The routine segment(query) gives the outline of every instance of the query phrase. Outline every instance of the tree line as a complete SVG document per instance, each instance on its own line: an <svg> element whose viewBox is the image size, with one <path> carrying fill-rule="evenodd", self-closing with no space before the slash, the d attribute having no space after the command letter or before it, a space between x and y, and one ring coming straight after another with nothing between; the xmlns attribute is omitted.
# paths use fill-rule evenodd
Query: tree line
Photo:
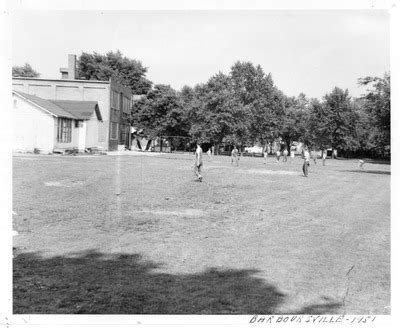
<svg viewBox="0 0 400 328"><path fill-rule="evenodd" d="M357 84L368 87L366 93L360 97L351 97L348 91L336 86L321 99L309 98L303 93L295 97L288 97L274 84L271 73L266 73L261 66L248 62L235 62L227 74L220 72L210 77L207 82L198 84L192 87L186 86L177 91L168 85L154 84L146 78L147 69L140 61L127 58L118 51L108 53L104 55L96 53L82 53L78 60L78 79L90 79L107 80L112 77L122 84L130 87L133 93L144 95L133 105L131 118L134 126L145 131L150 138L161 136L181 136L216 144L222 143L240 146L264 145L280 138L288 149L294 141L299 141L317 149L334 148L343 156L390 157L390 73L386 73L381 77L360 77ZM13 77L26 71L32 75L26 63L25 67L13 67Z"/></svg>

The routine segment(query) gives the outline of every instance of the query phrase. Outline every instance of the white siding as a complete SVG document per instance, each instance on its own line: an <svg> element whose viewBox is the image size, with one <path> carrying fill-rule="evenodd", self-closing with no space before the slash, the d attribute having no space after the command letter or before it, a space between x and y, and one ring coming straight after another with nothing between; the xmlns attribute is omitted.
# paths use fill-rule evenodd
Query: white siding
<svg viewBox="0 0 400 328"><path fill-rule="evenodd" d="M102 116L103 122L98 121L96 129L90 129L90 131L96 131L97 141L95 142L94 137L90 136L90 141L85 142L88 145L100 147L104 149L108 149L109 128L110 106L110 83L99 82L80 80L57 80L13 78L13 90L20 91L30 94L32 94L45 99L60 100L74 100L97 101ZM60 148L65 148L65 144L59 144ZM92 127L95 123L91 123Z"/></svg>
<svg viewBox="0 0 400 328"><path fill-rule="evenodd" d="M99 145L99 129L100 131L99 126L101 126L102 122L98 121L95 111L94 111L90 119L86 121L86 148L98 147Z"/></svg>
<svg viewBox="0 0 400 328"><path fill-rule="evenodd" d="M51 153L54 148L54 117L50 114L40 109L34 105L13 94L13 117L14 139L13 150L33 152L35 148L44 153Z"/></svg>

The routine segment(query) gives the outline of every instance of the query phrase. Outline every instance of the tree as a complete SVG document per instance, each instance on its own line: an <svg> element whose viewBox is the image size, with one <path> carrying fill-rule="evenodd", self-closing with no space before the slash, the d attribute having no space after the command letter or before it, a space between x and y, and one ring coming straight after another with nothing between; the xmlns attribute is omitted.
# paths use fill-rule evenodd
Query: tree
<svg viewBox="0 0 400 328"><path fill-rule="evenodd" d="M372 86L362 98L363 102L363 108L365 109L365 113L368 117L370 123L369 128L371 135L369 139L371 143L370 146L382 155L384 155L386 151L390 149L390 135L391 137L390 128L390 73L385 73L383 78L375 77L367 77L359 79L359 85Z"/></svg>
<svg viewBox="0 0 400 328"><path fill-rule="evenodd" d="M189 128L187 120L187 116L178 95L176 91L169 86L158 84L146 94L146 96L134 104L133 113L133 122L137 127L145 130L146 134L153 138L163 135L164 136L188 136Z"/></svg>
<svg viewBox="0 0 400 328"><path fill-rule="evenodd" d="M214 76L204 85L199 85L195 87L195 95L191 101L189 115L191 122L190 134L196 138L214 143L219 143L226 142L241 145L246 135L245 113L246 109L236 96L233 89L232 81L229 76L219 73Z"/></svg>
<svg viewBox="0 0 400 328"><path fill-rule="evenodd" d="M15 77L29 77L36 78L40 76L40 74L36 71L27 63L23 66L13 66L12 69L12 76Z"/></svg>
<svg viewBox="0 0 400 328"><path fill-rule="evenodd" d="M310 120L308 128L313 134L311 138L315 144L323 147L330 146L335 149L338 149L344 151L354 150L354 142L356 127L357 116L353 106L347 89L345 90L335 87L330 94L325 94L322 105L315 101L312 107Z"/></svg>
<svg viewBox="0 0 400 328"><path fill-rule="evenodd" d="M260 65L256 66L249 62L237 62L232 66L230 75L236 97L246 109L246 115L243 122L247 127L248 134L246 139L253 143L260 143L263 145L268 141L275 139L278 135L284 108L284 96L282 92L275 87L272 78L270 74L266 75Z"/></svg>
<svg viewBox="0 0 400 328"><path fill-rule="evenodd" d="M94 80L108 80L111 78L115 79L117 82L130 88L133 94L146 94L150 89L152 84L145 76L147 72L147 68L143 66L141 62L137 60L124 57L119 50L115 52L111 51L104 55L93 52L93 54L83 52L78 59L78 77L81 79Z"/></svg>
<svg viewBox="0 0 400 328"><path fill-rule="evenodd" d="M306 98L305 94L301 93L297 98L295 97L289 98L285 96L285 104L284 115L282 116L281 125L279 131L279 136L283 139L285 143L288 150L293 141L305 141L310 144L314 139L309 132L308 127L310 119L310 111L309 113L310 101Z"/></svg>

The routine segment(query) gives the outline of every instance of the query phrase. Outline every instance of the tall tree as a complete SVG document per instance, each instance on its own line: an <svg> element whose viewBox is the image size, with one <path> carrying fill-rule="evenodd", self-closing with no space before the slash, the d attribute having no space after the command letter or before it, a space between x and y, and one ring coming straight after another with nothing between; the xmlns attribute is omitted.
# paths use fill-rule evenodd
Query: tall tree
<svg viewBox="0 0 400 328"><path fill-rule="evenodd" d="M385 72L383 78L377 77L367 77L359 79L359 84L370 87L362 98L364 101L364 108L370 120L370 129L372 137L370 140L374 146L373 147L383 155L387 151L390 149L390 135L391 137L390 128L390 74Z"/></svg>
<svg viewBox="0 0 400 328"><path fill-rule="evenodd" d="M291 98L285 97L285 107L279 131L279 136L283 139L285 143L288 150L293 141L299 141L301 140L310 143L313 138L309 133L308 129L308 125L310 120L310 102L305 95L306 94L301 93L298 97L293 97Z"/></svg>
<svg viewBox="0 0 400 328"><path fill-rule="evenodd" d="M12 69L12 76L15 77L31 77L35 78L40 76L40 74L36 71L27 63L25 65L21 66L13 66Z"/></svg>
<svg viewBox="0 0 400 328"><path fill-rule="evenodd" d="M351 97L350 97L347 89L345 90L335 87L331 93L325 95L322 106L319 106L316 102L312 110L312 117L309 129L314 132L314 142L317 144L325 144L329 142L329 146L344 151L353 150L354 144L350 141L354 139L356 127L357 116L351 102Z"/></svg>
<svg viewBox="0 0 400 328"><path fill-rule="evenodd" d="M145 130L148 135L153 138L163 135L164 136L188 136L189 128L187 120L187 116L178 95L176 91L169 86L163 85L155 85L146 95L146 96L134 104L132 119L136 126Z"/></svg>
<svg viewBox="0 0 400 328"><path fill-rule="evenodd" d="M247 126L248 134L247 138L253 143L259 143L263 145L268 141L275 139L278 135L284 108L283 95L274 85L272 78L270 74L266 75L260 65L256 66L249 62L237 62L232 66L230 74L232 81L233 89L237 99L246 107L247 114L244 118L244 122Z"/></svg>
<svg viewBox="0 0 400 328"><path fill-rule="evenodd" d="M216 143L227 142L241 145L246 135L246 131L245 116L246 108L237 98L234 92L232 82L229 76L219 73L210 78L208 82L204 85L200 85L195 88L196 96L191 102L190 115L193 124L190 130L190 134L197 138Z"/></svg>
<svg viewBox="0 0 400 328"><path fill-rule="evenodd" d="M109 52L104 55L94 52L92 54L83 52L78 59L78 77L81 79L85 79L89 80L93 79L100 80L109 80L111 77L121 84L129 87L134 94L145 94L150 90L152 83L146 78L147 68L143 66L141 62L137 60L128 58L122 55L122 54L119 50L115 52Z"/></svg>

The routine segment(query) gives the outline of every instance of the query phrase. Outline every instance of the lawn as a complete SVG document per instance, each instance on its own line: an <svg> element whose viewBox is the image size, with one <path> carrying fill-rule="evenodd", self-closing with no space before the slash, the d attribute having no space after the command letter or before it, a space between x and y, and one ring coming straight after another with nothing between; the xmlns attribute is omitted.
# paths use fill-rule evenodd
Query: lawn
<svg viewBox="0 0 400 328"><path fill-rule="evenodd" d="M390 314L390 164L366 163L363 170L358 168L356 160L327 160L327 166L311 164L309 178L301 175L302 160L297 157L293 163L275 163L271 157L265 166L261 158L242 157L239 168L231 166L229 157L217 156L211 161L205 160L203 182L197 182L192 169L193 157L187 154L159 154L127 156L64 156L20 155L13 157L13 227L20 234L14 237L14 257L13 312L19 314L43 313L176 314L263 314L280 313L303 314Z"/></svg>

